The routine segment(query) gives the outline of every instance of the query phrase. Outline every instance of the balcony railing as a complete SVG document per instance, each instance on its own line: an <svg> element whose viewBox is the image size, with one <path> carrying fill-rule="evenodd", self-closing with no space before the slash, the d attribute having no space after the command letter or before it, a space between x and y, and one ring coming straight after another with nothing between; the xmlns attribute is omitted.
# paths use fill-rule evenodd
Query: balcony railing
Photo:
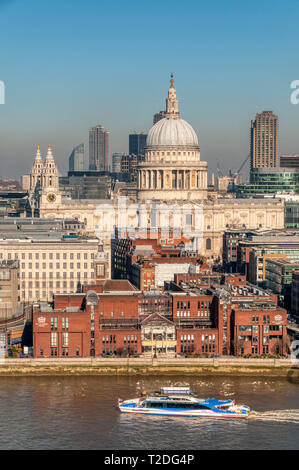
<svg viewBox="0 0 299 470"><path fill-rule="evenodd" d="M133 330L131 329L136 330L140 329L140 325L139 322L134 319L130 320L131 319L114 319L116 320L110 319L103 319L101 320L100 321L100 329L103 330L108 330L112 329L118 330L116 329L124 330L128 329Z"/></svg>

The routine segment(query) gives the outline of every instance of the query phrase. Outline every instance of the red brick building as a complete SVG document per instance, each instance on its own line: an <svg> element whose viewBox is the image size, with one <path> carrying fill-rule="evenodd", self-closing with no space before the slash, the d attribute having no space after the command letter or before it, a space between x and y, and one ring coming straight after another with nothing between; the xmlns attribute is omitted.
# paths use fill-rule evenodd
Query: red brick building
<svg viewBox="0 0 299 470"><path fill-rule="evenodd" d="M183 354L210 355L214 355L219 353L219 349L218 330L214 328L203 328L199 329L177 329L177 354Z"/></svg>
<svg viewBox="0 0 299 470"><path fill-rule="evenodd" d="M98 323L99 332L98 332L100 344L95 341L95 355L118 354L116 355L141 354L141 335L138 318L139 291L127 281L121 281L115 280L113 281L107 281L104 285L104 290L98 295L98 304L96 310L95 322Z"/></svg>
<svg viewBox="0 0 299 470"><path fill-rule="evenodd" d="M258 306L254 309L251 307L234 308L232 312L232 321L233 325L232 340L232 353L237 356L242 355L260 355L264 354L269 355L287 354L287 332L286 328L287 318L287 313L284 309L275 307L271 309L266 305L264 306Z"/></svg>
<svg viewBox="0 0 299 470"><path fill-rule="evenodd" d="M192 282L183 284L169 283L165 292L155 291L142 292L125 280L104 281L96 286L85 286L83 294L57 295L51 305L43 304L33 310L33 344L35 357L97 357L109 355L174 354L212 356L216 354L223 355L283 355L287 354L286 310L277 307L277 297L255 286L243 285L243 276L233 275L225 278L226 284L216 283L203 287Z"/></svg>
<svg viewBox="0 0 299 470"><path fill-rule="evenodd" d="M86 293L70 295L55 295L53 305L42 304L34 309L33 316L33 338L34 356L39 357L83 357L98 356L108 354L141 354L140 332L138 326L138 311L139 291L127 281L105 281L91 291L85 286ZM90 296L96 289L97 295Z"/></svg>
<svg viewBox="0 0 299 470"><path fill-rule="evenodd" d="M69 296L55 296L54 306L43 304L38 308L34 306L33 317L33 348L35 357L88 357L90 354L90 315L86 312L82 312L83 295L73 295Z"/></svg>
<svg viewBox="0 0 299 470"><path fill-rule="evenodd" d="M160 257L165 262L170 261L174 258L181 258L183 253L185 257L196 257L196 253L190 253L185 250L185 246L190 240L183 237L177 237L176 234L170 231L167 235L159 230L155 232L147 231L140 234L138 239L133 239L126 233L119 234L120 238L112 240L111 244L112 266L112 277L118 279L127 279L131 278L131 270L134 263L142 261L152 261L153 256L159 262Z"/></svg>

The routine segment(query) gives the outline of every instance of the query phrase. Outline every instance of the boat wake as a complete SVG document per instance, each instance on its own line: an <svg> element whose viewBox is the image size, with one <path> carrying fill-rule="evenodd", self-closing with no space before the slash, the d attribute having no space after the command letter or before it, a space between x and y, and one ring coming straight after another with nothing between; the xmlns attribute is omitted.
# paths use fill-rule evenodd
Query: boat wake
<svg viewBox="0 0 299 470"><path fill-rule="evenodd" d="M299 424L299 410L297 409L289 410L278 410L261 412L253 411L250 412L249 419L256 421L267 421L284 423L288 423Z"/></svg>

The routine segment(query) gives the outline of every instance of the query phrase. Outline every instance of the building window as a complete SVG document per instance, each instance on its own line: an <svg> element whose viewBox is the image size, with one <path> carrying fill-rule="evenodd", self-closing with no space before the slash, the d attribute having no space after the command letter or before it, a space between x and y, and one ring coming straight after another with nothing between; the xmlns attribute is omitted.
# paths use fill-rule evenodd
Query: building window
<svg viewBox="0 0 299 470"><path fill-rule="evenodd" d="M212 246L211 240L209 237L206 241L206 248L207 250L211 250Z"/></svg>
<svg viewBox="0 0 299 470"><path fill-rule="evenodd" d="M51 346L57 346L57 333L55 332L51 332Z"/></svg>
<svg viewBox="0 0 299 470"><path fill-rule="evenodd" d="M51 329L57 329L57 323L58 321L57 317L51 317Z"/></svg>
<svg viewBox="0 0 299 470"><path fill-rule="evenodd" d="M192 214L187 214L186 217L186 225L190 226L191 224L192 226L192 220L193 222L192 218Z"/></svg>
<svg viewBox="0 0 299 470"><path fill-rule="evenodd" d="M68 342L69 338L68 337L68 333L62 333L62 345L63 347L68 346Z"/></svg>

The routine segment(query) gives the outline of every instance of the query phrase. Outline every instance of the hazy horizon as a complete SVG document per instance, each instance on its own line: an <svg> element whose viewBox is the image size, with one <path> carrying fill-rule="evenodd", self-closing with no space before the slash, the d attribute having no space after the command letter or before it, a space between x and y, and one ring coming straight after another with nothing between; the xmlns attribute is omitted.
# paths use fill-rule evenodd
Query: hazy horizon
<svg viewBox="0 0 299 470"><path fill-rule="evenodd" d="M110 131L110 156L115 152L128 152L128 135L134 131L147 133L152 125L154 114L164 109L169 84L170 72L174 73L181 117L190 123L198 135L202 160L207 161L210 172L216 172L217 159L224 173L230 168L237 170L249 152L249 136L250 122L256 114L271 109L279 118L279 154L299 153L299 107L290 103L291 82L299 78L298 45L298 24L299 4L298 0L253 2L244 5L236 1L206 3L201 1L189 0L182 4L173 0L145 2L115 0L99 2L95 0L75 1L0 0L0 78L5 84L5 104L0 106L0 177L18 177L30 171L38 143L44 158L50 143L61 174L67 173L69 155L76 144L85 143L85 166L88 167L88 131L90 127L100 124Z"/></svg>

